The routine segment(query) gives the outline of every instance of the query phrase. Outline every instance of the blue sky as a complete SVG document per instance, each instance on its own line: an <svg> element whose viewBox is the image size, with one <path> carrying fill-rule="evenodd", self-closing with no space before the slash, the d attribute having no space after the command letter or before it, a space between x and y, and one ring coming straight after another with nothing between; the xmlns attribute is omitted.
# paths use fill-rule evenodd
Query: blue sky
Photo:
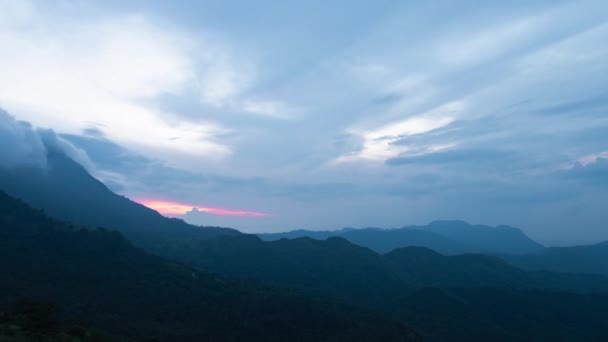
<svg viewBox="0 0 608 342"><path fill-rule="evenodd" d="M116 191L133 198L154 198L206 207L233 208L268 213L269 217L227 217L198 212L187 215L191 222L235 227L247 232L372 226L391 227L424 223L434 219L463 219L476 223L516 225L543 242L560 244L608 240L608 175L608 5L605 1L439 2L373 1L190 1L0 1L0 106L15 118L55 132L87 156L89 170Z"/></svg>

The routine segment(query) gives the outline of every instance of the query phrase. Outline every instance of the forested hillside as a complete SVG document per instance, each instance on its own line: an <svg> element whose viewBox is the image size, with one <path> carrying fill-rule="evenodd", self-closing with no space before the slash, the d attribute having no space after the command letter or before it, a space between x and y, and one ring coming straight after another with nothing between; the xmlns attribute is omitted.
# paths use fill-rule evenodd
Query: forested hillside
<svg viewBox="0 0 608 342"><path fill-rule="evenodd" d="M165 341L186 340L216 340L317 341L321 340L398 341L416 340L417 336L412 330L401 324L368 312L322 298L285 290L274 290L248 282L232 281L148 254L134 247L117 232L100 229L91 229L57 222L0 192L0 307L8 311L22 299L57 305L61 316L71 319L77 319L115 335L137 339L154 337Z"/></svg>

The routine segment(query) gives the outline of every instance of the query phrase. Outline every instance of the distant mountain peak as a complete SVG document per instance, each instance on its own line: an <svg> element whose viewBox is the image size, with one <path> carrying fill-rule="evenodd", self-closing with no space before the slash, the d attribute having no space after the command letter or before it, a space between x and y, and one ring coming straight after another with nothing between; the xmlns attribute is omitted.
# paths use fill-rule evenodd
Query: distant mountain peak
<svg viewBox="0 0 608 342"><path fill-rule="evenodd" d="M443 219L441 220L434 220L429 223L428 226L453 226L451 227L458 226L471 226L473 225L463 220L459 220L453 219L455 220L449 220Z"/></svg>
<svg viewBox="0 0 608 342"><path fill-rule="evenodd" d="M283 238L293 238L305 236L317 239L327 239L334 236L339 236L355 244L370 248L380 253L385 253L397 248L412 246L427 247L443 254L482 253L501 254L521 254L541 250L543 246L529 238L519 229L503 225L496 227L481 225L474 225L462 220L436 220L425 226L409 226L392 229L369 228L355 229L346 229L331 231L314 231L300 230L282 233L258 234L263 240L273 240Z"/></svg>

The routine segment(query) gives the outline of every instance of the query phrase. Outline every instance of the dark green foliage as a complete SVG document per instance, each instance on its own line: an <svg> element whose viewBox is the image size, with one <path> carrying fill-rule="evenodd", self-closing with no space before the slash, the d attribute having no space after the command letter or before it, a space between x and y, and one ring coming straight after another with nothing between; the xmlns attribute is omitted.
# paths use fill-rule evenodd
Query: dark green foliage
<svg viewBox="0 0 608 342"><path fill-rule="evenodd" d="M608 293L608 279L604 277L543 272L526 272L510 265L497 257L471 254L455 256L444 256L426 248L410 247L396 250L383 256L339 238L320 240L304 238L263 242L253 237L217 237L200 243L196 250L203 251L196 255L201 264L216 271L245 278L253 278L270 284L301 289L339 297L356 304L393 314L395 318L410 323L430 339L457 341L466 340L529 340L554 340L569 341L578 339L602 341L604 336L602 324L608 324L608 298L602 293ZM576 303L576 298L583 303L595 301L594 305L587 308L585 304L567 306L562 304L563 298ZM560 317L570 317L574 323L565 324ZM493 310L499 310L501 315L492 315Z"/></svg>
<svg viewBox="0 0 608 342"><path fill-rule="evenodd" d="M17 304L14 310L4 315L3 321L22 327L26 334L36 338L42 338L45 336L57 335L59 330L59 323L54 316L57 309L53 304L37 303L29 301L22 301Z"/></svg>
<svg viewBox="0 0 608 342"><path fill-rule="evenodd" d="M527 291L489 288L477 289L449 289L427 288L416 292L395 303L394 314L412 322L427 338L448 341L608 341L608 332L605 328L607 323L608 295L580 295L560 292L525 290Z"/></svg>
<svg viewBox="0 0 608 342"><path fill-rule="evenodd" d="M0 308L9 308L20 298L31 298L36 301L57 304L66 319L80 319L113 334L139 339L153 337L163 340L235 340L295 341L388 340L403 341L416 339L416 335L406 327L375 315L318 297L299 294L288 290L274 290L244 282L230 281L147 254L135 248L118 233L100 229L92 230L59 223L0 193ZM39 307L26 317L39 317L27 324L28 329L52 335L53 322L45 307Z"/></svg>
<svg viewBox="0 0 608 342"><path fill-rule="evenodd" d="M100 332L78 322L61 320L57 316L57 307L51 304L26 300L18 302L6 312L0 312L0 341L12 341L17 342L34 341L77 342L81 341L96 342L127 341Z"/></svg>
<svg viewBox="0 0 608 342"><path fill-rule="evenodd" d="M334 296L353 302L369 304L376 304L387 299L386 293L397 293L402 291L403 282L386 268L380 256L368 249L355 246L344 240L338 238L321 241L306 238L265 242L254 236L245 237L218 237L199 242L199 244L190 250L193 254L186 256L196 265L210 270L238 277L255 279L277 286L302 289Z"/></svg>

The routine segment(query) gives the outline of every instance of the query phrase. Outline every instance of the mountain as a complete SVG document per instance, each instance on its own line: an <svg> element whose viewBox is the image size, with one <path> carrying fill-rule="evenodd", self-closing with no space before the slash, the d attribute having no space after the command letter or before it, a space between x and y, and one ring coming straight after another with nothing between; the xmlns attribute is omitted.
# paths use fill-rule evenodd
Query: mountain
<svg viewBox="0 0 608 342"><path fill-rule="evenodd" d="M383 256L367 248L356 245L340 237L332 237L326 240L319 240L308 238L284 239L266 242L254 236L219 236L200 242L198 246L190 249L190 259L185 255L177 256L199 267L238 278L253 279L275 286L294 288L334 296L356 304L378 307L391 303L395 298L424 287L493 287L523 289L545 289L584 292L608 292L608 278L600 276L541 272L527 272L511 265L498 257L475 254L445 256L424 247L410 247L398 249Z"/></svg>
<svg viewBox="0 0 608 342"><path fill-rule="evenodd" d="M150 250L161 251L174 241L184 239L202 239L217 235L236 235L241 233L233 229L210 227L198 227L190 225L181 220L164 217L157 212L112 192L102 183L93 177L80 165L62 153L49 149L46 168L26 167L7 169L0 168L0 188L10 195L23 200L34 208L42 209L51 217L83 225L118 230L137 245Z"/></svg>
<svg viewBox="0 0 608 342"><path fill-rule="evenodd" d="M395 268L387 264L388 258L344 240L350 238L361 244L390 243L400 246L403 236L424 236L437 245L437 241L449 242L453 254L459 248L476 250L472 243L464 247L464 238L456 241L459 231L466 239L500 249L523 250L522 246L532 249L539 246L515 228L475 226L459 221L436 221L427 226L390 230L368 229L363 230L347 229L338 231L339 237L321 241L308 238L290 240L262 241L259 237L240 233L234 229L192 226L180 220L166 218L154 211L113 193L103 184L88 174L84 168L66 156L50 150L46 169L0 170L0 187L53 217L83 225L116 229L135 244L149 252L202 269L237 277L254 279L271 285L309 290L364 304L375 304L390 299L392 295L421 286L433 286L433 282L424 282L424 273L416 273L404 282L403 273L397 274ZM546 273L543 277L555 279L555 285L548 281L528 282L525 287L545 287L579 291L587 289L595 291L603 289L603 278L573 275L558 275ZM470 283L461 285L467 287L476 286L480 281L472 279ZM471 260L479 260L486 257L478 255L465 257ZM492 240L495 235L507 242L501 244ZM443 262L444 258L435 258L433 262ZM502 266L496 270L512 272ZM510 282L500 286L514 286ZM447 235L432 239L440 234ZM478 267L473 264L464 267Z"/></svg>
<svg viewBox="0 0 608 342"><path fill-rule="evenodd" d="M462 221L435 221L425 226L412 226L395 229L366 228L362 229L346 229L334 231L315 231L299 230L281 233L257 234L261 239L268 241L278 240L283 238L308 237L318 239L327 239L328 237L339 236L355 244L369 248L379 253L386 253L397 248L412 246L424 247L432 249L443 254L484 253L491 254L522 254L541 250L543 246L527 237L521 230L507 226L492 227L480 225L472 225Z"/></svg>
<svg viewBox="0 0 608 342"><path fill-rule="evenodd" d="M522 254L541 250L543 246L529 238L519 229L513 227L502 225L493 227L482 225L472 225L462 221L435 221L426 226L420 227L423 230L435 233L458 242L471 248L467 253L481 253Z"/></svg>
<svg viewBox="0 0 608 342"><path fill-rule="evenodd" d="M308 292L327 295L390 315L396 319L410 323L427 339L442 341L495 341L531 341L546 340L565 341L578 340L601 341L607 336L600 322L608 322L608 277L541 272L527 272L510 265L498 257L472 254L452 256L445 256L426 248L410 247L395 250L383 256L338 237L321 240L306 238L287 239L265 242L255 237L219 236L203 241L199 253L201 267L243 279L253 279L276 286L295 288ZM584 305L593 300L595 305L589 309ZM532 323L526 326L520 317L524 317ZM580 302L573 306L574 299L578 297Z"/></svg>
<svg viewBox="0 0 608 342"><path fill-rule="evenodd" d="M316 296L304 295L288 290L276 290L249 283L232 281L148 254L134 247L117 232L104 229L90 229L56 221L0 192L0 313L22 298L58 305L64 317L83 321L112 334L138 340L149 338L171 341L197 341L204 340L225 341L248 340L281 341L346 341L401 341L418 340L417 334L404 325L365 311Z"/></svg>
<svg viewBox="0 0 608 342"><path fill-rule="evenodd" d="M416 284L418 288L427 287L484 287L517 288L531 287L536 282L535 275L516 268L508 264L501 259L489 256L468 254L453 256L445 256L426 248L420 247L407 247L394 250L387 254L383 255L383 259L388 263L393 271L404 279ZM538 283L539 287L543 285Z"/></svg>
<svg viewBox="0 0 608 342"><path fill-rule="evenodd" d="M357 245L367 247L379 253L386 253L402 247L425 247L447 255L452 255L468 253L481 253L499 255L513 265L527 270L575 273L584 273L608 275L608 242L585 246L557 247L546 248L527 237L521 230L507 226L492 227L480 225L471 225L462 221L435 221L425 226L413 226L396 229L382 229L376 228L354 229L350 228L334 231L319 231L297 230L281 233L257 234L261 239L267 241L272 241L305 237L322 240L334 237L341 237Z"/></svg>
<svg viewBox="0 0 608 342"><path fill-rule="evenodd" d="M81 321L67 319L60 317L57 306L48 303L38 302L28 300L20 300L5 311L0 311L0 341L11 342L125 342L129 339L112 335L98 329L93 328Z"/></svg>
<svg viewBox="0 0 608 342"><path fill-rule="evenodd" d="M281 239L285 238L288 239L292 239L306 237L319 240L324 240L331 237L340 236L348 232L355 230L357 230L353 228L344 228L340 230L330 231L317 231L305 230L301 229L284 232L274 233L265 233L257 234L262 240L267 241L272 241ZM371 230L377 228L368 228ZM360 229L361 232L365 229Z"/></svg>
<svg viewBox="0 0 608 342"><path fill-rule="evenodd" d="M407 289L408 285L403 282L387 268L380 255L366 248L354 245L342 238L331 238L327 240L317 240L306 238L265 242L252 235L245 238L241 237L223 236L209 239L199 243L198 247L192 249L194 258L189 259L193 264L210 271L244 279L254 279L273 286L299 289L332 296L357 304L377 307Z"/></svg>
<svg viewBox="0 0 608 342"><path fill-rule="evenodd" d="M602 325L607 323L606 309L608 304L608 295L585 295L547 291L502 289L498 288L425 288L395 301L393 315L404 318L413 324L430 339L441 341L602 341L608 340L608 332Z"/></svg>
<svg viewBox="0 0 608 342"><path fill-rule="evenodd" d="M52 184L61 184L60 191L41 194L30 194L0 177L3 182L34 199L43 198L41 209L47 204L55 213L83 220L100 221L92 226L112 224L130 238L138 246L173 261L158 258L171 265L176 262L188 265L181 273L168 276L179 280L179 284L166 280L158 270L148 272L160 278L144 279L140 283L165 284L172 289L181 289L186 293L199 293L183 284L191 273L208 275L219 282L233 284L257 282L264 286L302 291L301 301L328 296L361 309L342 309L357 315L358 310L371 310L382 315L388 315L405 324L416 322L415 328L431 340L454 341L463 340L466 333L474 333L482 340L560 340L593 339L602 340L604 327L608 322L608 302L604 296L608 291L608 276L523 271L497 258L476 254L446 256L425 248L405 248L383 255L372 250L352 243L341 237L330 237L324 240L302 238L265 241L254 235L242 234L229 229L195 227L178 220L168 219L112 193L71 161L59 158L64 166L74 165L72 179L54 180ZM169 307L171 312L183 310L203 317L208 307L199 313L197 302L177 300L177 304L162 296L150 302L157 306L149 312L160 315L159 311ZM235 290L223 298L229 307L251 302L261 310L260 319L267 317L259 293ZM542 309L542 319L535 331L526 326L511 323L527 312L535 312ZM274 297L277 289L265 299L290 310L291 314L312 313L314 309L296 304L284 304ZM582 305L572 305L570 311L560 303L561 298L584 303L592 300L595 306L588 310ZM120 227L120 219L107 217L113 214L106 201L116 201L119 216L127 220L126 227ZM437 235L447 227L444 221L433 228L415 230ZM134 212L142 212L151 228L149 233L145 225L138 222ZM87 264L86 269L96 269L102 273L112 273L110 266L98 267ZM481 228L464 226L469 237L479 235ZM265 322L236 316L237 321L251 322L256 326L264 326ZM207 271L240 280L233 282L210 276ZM26 189L29 184L25 172L16 177ZM68 172L49 171L55 177L65 177ZM521 237L517 230L500 228L510 234ZM550 294L540 302L535 297L536 293ZM113 246L97 250L114 254ZM111 262L116 264L133 258L128 256ZM593 325L577 321L577 317L591 321ZM299 323L292 322L292 329L303 328ZM563 322L560 317L573 318L574 322ZM95 275L86 276L104 284L91 270ZM136 297L133 293L120 293L119 298L126 295ZM469 322L464 317L483 318ZM126 269L124 277L136 271ZM70 292L93 285L88 283ZM169 291L164 288L154 288L158 292ZM124 303L117 300L113 303L122 307ZM453 230L463 229L461 222ZM93 214L83 216L78 210ZM208 285L198 283L197 288L203 288ZM125 302L128 308L132 303L130 299ZM465 303L454 306L445 303ZM186 321L194 324L190 315ZM71 302L68 309L78 305ZM55 188L46 186L41 191ZM444 237L448 242L456 239ZM479 301L472 306L470 300ZM511 297L518 299L511 304ZM12 291L21 287L13 286ZM286 320L293 316L285 315Z"/></svg>
<svg viewBox="0 0 608 342"><path fill-rule="evenodd" d="M608 241L593 245L565 247L551 247L532 253L521 255L508 255L502 257L518 267L530 270L539 270L559 272L580 273L591 273L608 275Z"/></svg>
<svg viewBox="0 0 608 342"><path fill-rule="evenodd" d="M459 243L453 240L445 238L438 234L417 229L393 229L366 228L362 229L345 229L334 231L318 231L298 230L282 233L277 233L257 234L260 238L266 241L273 241L283 239L291 239L299 237L306 237L323 240L332 237L341 237L355 244L369 248L379 253L386 253L397 248L412 246L426 247L440 252L446 254L457 254L462 253L468 249Z"/></svg>
<svg viewBox="0 0 608 342"><path fill-rule="evenodd" d="M454 288L490 288L536 290L567 291L586 293L608 293L608 278L603 276L595 275L556 273L540 271L526 271L509 264L499 257L476 254L468 254L449 256L445 256L426 248L420 247L406 247L391 252L382 256L386 263L392 271L416 289L427 287Z"/></svg>

